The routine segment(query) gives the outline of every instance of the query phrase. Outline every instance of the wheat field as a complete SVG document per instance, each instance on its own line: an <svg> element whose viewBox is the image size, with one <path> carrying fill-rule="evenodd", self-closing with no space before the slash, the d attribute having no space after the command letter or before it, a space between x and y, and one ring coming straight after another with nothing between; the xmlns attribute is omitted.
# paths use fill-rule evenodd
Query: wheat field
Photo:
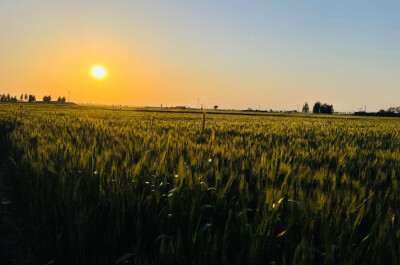
<svg viewBox="0 0 400 265"><path fill-rule="evenodd" d="M400 120L393 118L381 118L327 115L281 114L185 111L149 111L145 109L71 106L0 104L0 124L1 144L8 158L18 196L23 223L19 231L40 264L340 264L400 264L399 190L400 168Z"/></svg>

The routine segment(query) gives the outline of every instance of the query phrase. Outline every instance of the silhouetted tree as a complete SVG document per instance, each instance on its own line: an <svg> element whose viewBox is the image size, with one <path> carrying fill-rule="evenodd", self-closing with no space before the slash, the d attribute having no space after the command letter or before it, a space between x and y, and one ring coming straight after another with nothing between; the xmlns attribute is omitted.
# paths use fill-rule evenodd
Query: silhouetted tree
<svg viewBox="0 0 400 265"><path fill-rule="evenodd" d="M65 103L66 102L66 98L64 97L58 97L57 102L60 103Z"/></svg>
<svg viewBox="0 0 400 265"><path fill-rule="evenodd" d="M36 99L34 95L29 95L28 100L29 103L32 103L36 101Z"/></svg>
<svg viewBox="0 0 400 265"><path fill-rule="evenodd" d="M28 95L26 93L24 96L25 101L29 100L28 99Z"/></svg>
<svg viewBox="0 0 400 265"><path fill-rule="evenodd" d="M334 112L333 105L328 105L327 103L321 104L318 100L314 105L313 109L313 113L330 114L332 114Z"/></svg>
<svg viewBox="0 0 400 265"><path fill-rule="evenodd" d="M48 103L52 102L51 101L51 96L50 95L48 96L44 96L43 98L43 102Z"/></svg>
<svg viewBox="0 0 400 265"><path fill-rule="evenodd" d="M333 112L333 106L331 105L329 105L325 103L321 105L321 109L320 113L325 114L332 114Z"/></svg>
<svg viewBox="0 0 400 265"><path fill-rule="evenodd" d="M373 116L379 116L392 117L396 116L395 112L393 111L394 110L390 108L386 111L382 109Z"/></svg>
<svg viewBox="0 0 400 265"><path fill-rule="evenodd" d="M217 110L218 109L218 105L214 105L214 109Z"/></svg>
<svg viewBox="0 0 400 265"><path fill-rule="evenodd" d="M321 107L321 103L318 101L314 104L313 109L313 113L316 114L320 113Z"/></svg>
<svg viewBox="0 0 400 265"><path fill-rule="evenodd" d="M309 106L308 102L305 102L302 108L302 112L304 113L308 113L309 111Z"/></svg>
<svg viewBox="0 0 400 265"><path fill-rule="evenodd" d="M22 102L23 100L23 94L21 94L20 99Z"/></svg>

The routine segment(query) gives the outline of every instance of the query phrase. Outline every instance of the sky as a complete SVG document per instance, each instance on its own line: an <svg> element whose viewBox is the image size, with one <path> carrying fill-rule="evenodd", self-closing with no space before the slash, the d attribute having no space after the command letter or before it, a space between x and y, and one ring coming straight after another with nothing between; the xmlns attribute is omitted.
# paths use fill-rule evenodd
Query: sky
<svg viewBox="0 0 400 265"><path fill-rule="evenodd" d="M225 109L252 109L297 110L307 101L311 106L317 101L334 105L335 111L355 111L366 106L368 112L400 105L400 0L388 1L336 1L314 0L310 1L236 0L169 1L87 0L24 0L0 0L0 94L7 93L18 96L22 93L35 94L37 99L50 94L53 99L70 94L71 101L81 103L140 106L181 105L196 107L201 103L207 108L216 105ZM103 79L96 79L89 73L95 65L102 65L108 73Z"/></svg>

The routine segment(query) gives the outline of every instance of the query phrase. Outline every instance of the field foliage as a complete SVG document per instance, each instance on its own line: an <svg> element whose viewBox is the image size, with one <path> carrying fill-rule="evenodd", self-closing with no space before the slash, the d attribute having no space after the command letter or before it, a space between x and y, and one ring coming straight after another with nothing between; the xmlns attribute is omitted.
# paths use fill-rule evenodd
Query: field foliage
<svg viewBox="0 0 400 265"><path fill-rule="evenodd" d="M25 221L21 233L41 265L50 262L57 264L354 264L400 264L399 188L400 170L400 143L399 120L395 118L377 118L310 115L234 115L217 112L206 114L203 129L203 112L150 112L123 108L119 110L95 107L80 107L17 105L0 105L0 128L2 148L7 151Z"/></svg>

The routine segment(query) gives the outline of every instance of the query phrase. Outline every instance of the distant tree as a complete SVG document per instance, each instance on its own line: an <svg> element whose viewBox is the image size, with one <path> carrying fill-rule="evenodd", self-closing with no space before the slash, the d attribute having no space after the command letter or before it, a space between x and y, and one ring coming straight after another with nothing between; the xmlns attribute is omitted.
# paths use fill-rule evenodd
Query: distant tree
<svg viewBox="0 0 400 265"><path fill-rule="evenodd" d="M23 101L23 94L20 95L20 100Z"/></svg>
<svg viewBox="0 0 400 265"><path fill-rule="evenodd" d="M314 104L313 111L313 113L330 114L332 114L334 112L333 105L330 105L326 103L322 104L318 101Z"/></svg>
<svg viewBox="0 0 400 265"><path fill-rule="evenodd" d="M396 108L394 107L389 107L387 111L388 112L396 113L394 112L396 112Z"/></svg>
<svg viewBox="0 0 400 265"><path fill-rule="evenodd" d="M43 102L48 103L52 102L51 101L51 96L50 95L48 96L44 96L43 98Z"/></svg>
<svg viewBox="0 0 400 265"><path fill-rule="evenodd" d="M7 94L6 98L6 102L10 102L11 97L10 94Z"/></svg>
<svg viewBox="0 0 400 265"><path fill-rule="evenodd" d="M0 98L1 103L2 102L6 102L6 95L4 94L2 94Z"/></svg>
<svg viewBox="0 0 400 265"><path fill-rule="evenodd" d="M24 96L25 101L29 100L28 99L28 95L26 93Z"/></svg>
<svg viewBox="0 0 400 265"><path fill-rule="evenodd" d="M218 105L214 105L214 109L217 110L218 109Z"/></svg>
<svg viewBox="0 0 400 265"><path fill-rule="evenodd" d="M65 103L66 102L66 98L64 97L58 97L57 102L60 103Z"/></svg>
<svg viewBox="0 0 400 265"><path fill-rule="evenodd" d="M390 108L386 111L382 109L378 112L377 113L378 116L392 117L396 116L395 111L394 113L393 109Z"/></svg>
<svg viewBox="0 0 400 265"><path fill-rule="evenodd" d="M321 108L320 113L325 114L332 114L334 110L333 109L333 105L329 105L325 103L321 105Z"/></svg>
<svg viewBox="0 0 400 265"><path fill-rule="evenodd" d="M34 95L29 95L28 100L29 103L32 103L36 101L36 99Z"/></svg>
<svg viewBox="0 0 400 265"><path fill-rule="evenodd" d="M309 111L309 106L308 102L305 102L302 108L302 112L304 113L308 113Z"/></svg>
<svg viewBox="0 0 400 265"><path fill-rule="evenodd" d="M396 113L400 113L400 107L396 107Z"/></svg>
<svg viewBox="0 0 400 265"><path fill-rule="evenodd" d="M314 104L313 109L313 113L315 114L319 114L321 109L321 103L318 101Z"/></svg>

